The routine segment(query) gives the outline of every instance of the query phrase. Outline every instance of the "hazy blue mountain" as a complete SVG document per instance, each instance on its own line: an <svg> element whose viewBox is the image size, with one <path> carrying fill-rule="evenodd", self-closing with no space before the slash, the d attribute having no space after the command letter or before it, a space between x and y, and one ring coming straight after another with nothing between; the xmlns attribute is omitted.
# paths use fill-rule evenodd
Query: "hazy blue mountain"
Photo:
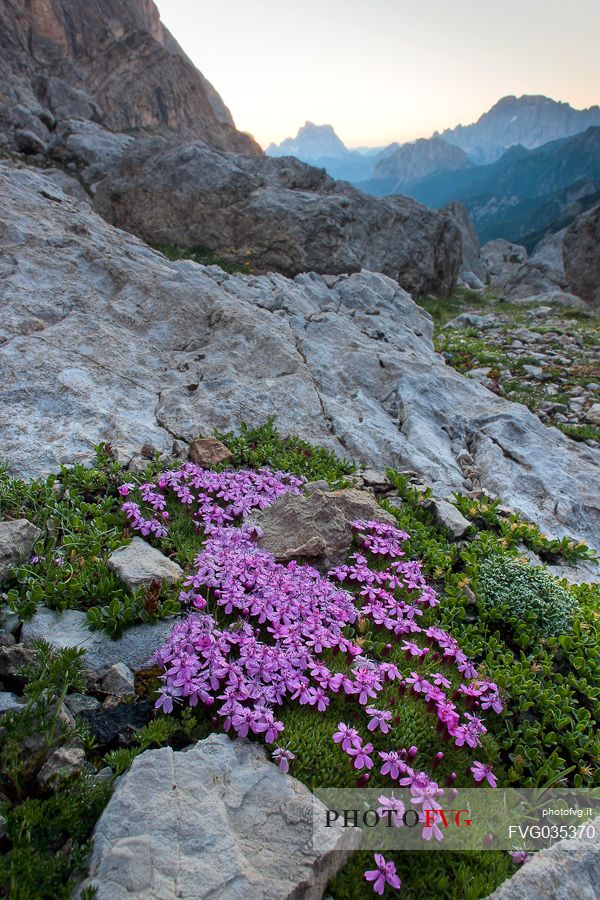
<svg viewBox="0 0 600 900"><path fill-rule="evenodd" d="M528 149L533 149L554 140L575 135L592 126L600 126L600 109L598 105L582 110L573 109L569 104L538 95L525 95L521 97L508 96L501 99L474 124L447 129L441 133L441 137L464 150L473 161L482 164L494 162L511 146L520 145Z"/></svg>
<svg viewBox="0 0 600 900"><path fill-rule="evenodd" d="M302 161L326 170L334 178L355 183L369 178L382 148L362 148L358 150L349 150L340 139L331 125L317 125L308 121L299 130L295 138L287 138L279 144L271 143L266 149L266 154L273 157L294 156Z"/></svg>

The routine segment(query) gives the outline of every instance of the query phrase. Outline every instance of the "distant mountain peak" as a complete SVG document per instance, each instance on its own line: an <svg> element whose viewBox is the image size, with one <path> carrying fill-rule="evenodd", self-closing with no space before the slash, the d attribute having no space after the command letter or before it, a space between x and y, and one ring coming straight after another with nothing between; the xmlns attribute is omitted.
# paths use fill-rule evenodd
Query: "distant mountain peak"
<svg viewBox="0 0 600 900"><path fill-rule="evenodd" d="M526 95L518 97L509 94L499 100L473 124L444 130L441 135L446 141L463 149L473 161L484 164L494 162L511 146L519 144L528 149L533 149L551 141L572 136L585 130L589 127L600 125L600 107L596 105L582 110L575 109L567 102L554 100L543 95Z"/></svg>
<svg viewBox="0 0 600 900"><path fill-rule="evenodd" d="M306 162L314 162L325 158L338 159L345 157L350 153L335 131L332 125L328 124L318 125L308 120L300 127L295 138L289 137L279 144L271 143L266 150L267 155L274 156L294 156Z"/></svg>

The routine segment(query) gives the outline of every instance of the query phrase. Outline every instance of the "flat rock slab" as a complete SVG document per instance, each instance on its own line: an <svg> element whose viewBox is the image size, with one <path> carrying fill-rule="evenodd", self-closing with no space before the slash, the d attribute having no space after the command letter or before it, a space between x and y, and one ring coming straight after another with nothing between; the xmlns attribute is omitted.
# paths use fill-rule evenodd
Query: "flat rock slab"
<svg viewBox="0 0 600 900"><path fill-rule="evenodd" d="M46 608L40 608L32 619L23 624L21 639L24 643L41 637L57 648L77 646L85 649L84 665L98 676L104 675L113 665L122 662L133 670L140 669L153 655L156 650L164 644L173 625L173 620L161 620L154 625L144 624L136 625L126 629L120 639L114 640L101 632L96 631L92 632L88 629L86 614L77 610L66 610L61 614Z"/></svg>
<svg viewBox="0 0 600 900"><path fill-rule="evenodd" d="M96 900L115 900L126 897L136 900L198 900L209 897L224 900L318 900L330 879L345 863L360 841L359 830L320 827L313 846L313 798L309 790L293 777L283 774L267 757L262 746L213 734L186 751L175 752L169 747L145 752L135 759L130 770L121 778L109 803L96 826L89 864L89 879L84 883L97 888Z"/></svg>
<svg viewBox="0 0 600 900"><path fill-rule="evenodd" d="M26 519L0 521L0 584L5 580L11 568L24 562L30 554L35 542L41 534L40 530Z"/></svg>
<svg viewBox="0 0 600 900"><path fill-rule="evenodd" d="M309 494L286 494L271 506L254 515L251 519L264 531L258 546L271 552L279 562L284 562L294 559L305 559L311 562L321 562L326 565L334 565L344 560L352 544L353 534L351 523L356 520L375 520L395 525L395 519L378 505L372 494L354 489L344 489L339 491L325 492L316 490Z"/></svg>
<svg viewBox="0 0 600 900"><path fill-rule="evenodd" d="M488 900L573 900L596 900L600 895L600 817L589 823L595 827L595 838L586 837L560 841L548 849L535 854L516 874L501 885L494 893L489 896Z"/></svg>
<svg viewBox="0 0 600 900"><path fill-rule="evenodd" d="M148 585L155 580L173 583L179 580L184 574L180 566L141 538L135 536L129 544L114 551L109 558L107 566L133 590Z"/></svg>

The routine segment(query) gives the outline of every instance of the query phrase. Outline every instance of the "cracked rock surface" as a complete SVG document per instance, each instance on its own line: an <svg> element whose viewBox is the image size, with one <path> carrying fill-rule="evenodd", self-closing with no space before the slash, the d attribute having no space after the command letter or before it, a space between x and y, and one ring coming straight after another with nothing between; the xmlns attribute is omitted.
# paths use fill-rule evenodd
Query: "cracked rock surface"
<svg viewBox="0 0 600 900"><path fill-rule="evenodd" d="M358 846L360 830L321 825L318 817L313 841L313 802L318 810L325 810L302 783L283 773L267 758L263 748L251 743L214 734L185 751L175 752L169 747L145 752L135 759L130 769L120 780L95 829L87 883L97 887L97 900L112 900L126 896L135 900L218 897L222 900L283 900L302 897L306 900L320 899L328 882Z"/></svg>
<svg viewBox="0 0 600 900"><path fill-rule="evenodd" d="M40 174L4 163L0 167L0 371L0 443L4 457L21 476L58 469L59 463L92 460L94 444L107 440L130 456L145 442L167 452L175 439L188 440L237 427L242 420L254 425L275 414L279 429L328 446L342 455L378 467L412 468L432 485L437 498L466 487L458 455L468 450L481 485L553 535L570 535L597 544L600 527L600 452L575 444L555 429L546 427L522 405L513 404L446 366L432 346L432 319L390 278L368 272L336 277L308 273L288 279L281 275L235 276L188 261L170 262L135 238L116 229Z"/></svg>

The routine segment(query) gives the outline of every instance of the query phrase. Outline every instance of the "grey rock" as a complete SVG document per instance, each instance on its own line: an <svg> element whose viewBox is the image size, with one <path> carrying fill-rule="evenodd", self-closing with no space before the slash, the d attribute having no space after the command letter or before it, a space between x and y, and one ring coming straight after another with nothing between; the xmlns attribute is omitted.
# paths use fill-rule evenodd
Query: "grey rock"
<svg viewBox="0 0 600 900"><path fill-rule="evenodd" d="M17 520L0 521L0 584L5 580L11 568L25 562L30 555L35 542L40 536L42 532L25 518Z"/></svg>
<svg viewBox="0 0 600 900"><path fill-rule="evenodd" d="M466 374L466 377L473 379L479 380L488 376L492 370L491 367L480 367L469 370Z"/></svg>
<svg viewBox="0 0 600 900"><path fill-rule="evenodd" d="M0 646L5 647L10 647L16 645L16 639L12 633L3 629L0 629Z"/></svg>
<svg viewBox="0 0 600 900"><path fill-rule="evenodd" d="M501 238L486 243L481 249L481 258L487 270L488 280L493 287L500 285L526 261L528 255L526 248Z"/></svg>
<svg viewBox="0 0 600 900"><path fill-rule="evenodd" d="M489 329L498 323L498 316L493 314L481 315L470 312L465 312L454 318L445 324L444 328L459 328L474 327L484 329Z"/></svg>
<svg viewBox="0 0 600 900"><path fill-rule="evenodd" d="M600 203L587 212L577 217L566 231L563 244L563 255L565 274L572 291L596 308L600 307Z"/></svg>
<svg viewBox="0 0 600 900"><path fill-rule="evenodd" d="M215 896L223 900L288 900L301 897L310 900L321 898L327 884L359 845L358 829L326 828L317 823L313 841L313 798L308 789L290 775L284 775L266 757L264 749L255 744L213 734L184 752L173 752L171 747L147 751L135 758L130 770L121 778L96 827L88 865L89 875L83 886L96 886L98 900L110 900L125 896L138 900L159 897L163 900L196 900Z"/></svg>
<svg viewBox="0 0 600 900"><path fill-rule="evenodd" d="M596 425L600 425L600 403L594 403L586 412L586 419L591 423Z"/></svg>
<svg viewBox="0 0 600 900"><path fill-rule="evenodd" d="M529 375L533 377L537 378L541 377L543 373L543 369L538 366L527 364L523 366L523 370Z"/></svg>
<svg viewBox="0 0 600 900"><path fill-rule="evenodd" d="M600 818L596 818L591 824L596 832L594 837L588 836L585 830L582 837L559 841L550 848L537 853L495 891L489 896L489 900L549 900L570 900L573 896L583 900L597 900L600 881Z"/></svg>
<svg viewBox="0 0 600 900"><path fill-rule="evenodd" d="M21 709L25 702L23 698L19 698L18 696L11 692L0 691L0 714Z"/></svg>
<svg viewBox="0 0 600 900"><path fill-rule="evenodd" d="M254 514L250 520L262 529L263 533L258 546L271 552L277 560L282 562L294 559L304 559L327 566L341 563L345 558L353 540L352 521L361 519L385 522L395 525L395 519L377 504L372 494L351 488L330 492L315 491L308 495L286 494L270 507Z"/></svg>
<svg viewBox="0 0 600 900"><path fill-rule="evenodd" d="M85 752L83 749L71 747L58 747L50 756L39 771L37 778L38 783L42 789L55 786L62 781L82 771L85 760Z"/></svg>
<svg viewBox="0 0 600 900"><path fill-rule="evenodd" d="M33 650L25 647L23 643L19 643L9 647L0 647L0 676L7 676L14 677L19 675L19 671L25 666L30 664L33 660L35 655Z"/></svg>
<svg viewBox="0 0 600 900"><path fill-rule="evenodd" d="M99 700L94 697L77 693L69 694L65 699L65 704L69 711L74 717L84 712L94 711L100 708L101 705Z"/></svg>
<svg viewBox="0 0 600 900"><path fill-rule="evenodd" d="M305 494L310 494L316 492L314 491L328 492L330 489L329 483L325 480L317 480L319 481L307 482L302 485L302 489Z"/></svg>
<svg viewBox="0 0 600 900"><path fill-rule="evenodd" d="M18 150L26 154L34 155L40 153L44 153L46 149L46 145L42 139L35 132L28 130L16 130L14 134L15 143Z"/></svg>
<svg viewBox="0 0 600 900"><path fill-rule="evenodd" d="M135 536L129 544L114 551L108 559L108 567L133 590L148 585L156 579L171 584L182 578L183 572L181 567L141 538Z"/></svg>
<svg viewBox="0 0 600 900"><path fill-rule="evenodd" d="M39 608L33 618L22 625L22 640L26 642L41 637L57 648L77 646L85 649L84 665L98 676L103 675L114 664L122 662L134 671L143 667L152 657L156 650L164 644L172 627L172 621L162 620L153 625L145 624L136 625L126 629L120 639L113 640L101 632L91 632L87 627L87 618L85 613L75 610L66 610L61 614L46 608ZM0 672L2 654L0 649Z"/></svg>
<svg viewBox="0 0 600 900"><path fill-rule="evenodd" d="M387 274L415 296L430 293L447 295L456 283L463 249L459 230L450 216L430 210L413 200L399 196L375 198L344 182L334 182L323 170L315 169L293 158L244 157L218 152L199 142L185 145L159 138L134 142L98 186L94 207L111 223L156 244L201 245L221 256L251 267L255 272L277 271L289 276L312 270L329 274L356 272L363 268Z"/></svg>
<svg viewBox="0 0 600 900"><path fill-rule="evenodd" d="M101 682L101 689L107 693L116 696L128 696L135 693L135 678L133 672L123 663L115 663L108 671Z"/></svg>
<svg viewBox="0 0 600 900"><path fill-rule="evenodd" d="M461 234L462 250L462 256L460 274L462 281L469 287L476 290L482 289L487 276L487 270L485 262L481 259L481 249L478 235L465 206L461 203L455 201L446 206L444 211L453 218Z"/></svg>
<svg viewBox="0 0 600 900"><path fill-rule="evenodd" d="M373 489L375 493L385 493L392 489L392 485L385 471L380 471L370 468L366 468L359 473L365 486Z"/></svg>
<svg viewBox="0 0 600 900"><path fill-rule="evenodd" d="M442 498L463 487L464 474L456 456L464 447L471 453L482 485L552 536L570 535L596 545L600 528L600 451L577 443L543 424L523 406L503 399L445 365L432 346L432 318L389 278L365 271L336 279L330 288L321 275L307 273L290 280L282 276L229 276L218 268L168 260L129 235L116 230L52 185L61 202L48 199L48 180L34 172L0 163L0 241L2 276L0 280L0 440L3 456L18 475L27 476L56 471L62 463L94 461L94 445L108 439L132 456L145 443L169 452L174 439L190 442L202 431L237 429L241 420L255 426L274 414L281 433L293 433L375 468L412 469ZM376 320L387 341L375 340L366 324L374 307L380 312ZM514 336L527 344L532 336L524 329ZM34 332L26 329L33 316L39 324ZM165 295L170 297L169 316L165 317Z"/></svg>
<svg viewBox="0 0 600 900"><path fill-rule="evenodd" d="M425 501L425 506L431 508L437 523L449 531L453 539L457 540L463 536L469 528L471 523L467 520L453 504L445 500L430 499L429 501Z"/></svg>

